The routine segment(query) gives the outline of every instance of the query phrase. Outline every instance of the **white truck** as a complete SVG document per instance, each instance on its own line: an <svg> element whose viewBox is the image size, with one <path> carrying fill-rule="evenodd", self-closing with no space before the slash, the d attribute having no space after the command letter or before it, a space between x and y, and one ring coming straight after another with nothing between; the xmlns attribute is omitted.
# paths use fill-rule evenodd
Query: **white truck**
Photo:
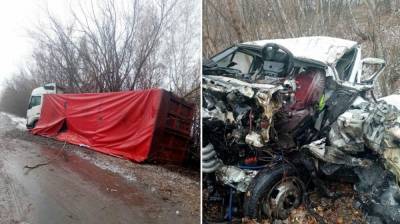
<svg viewBox="0 0 400 224"><path fill-rule="evenodd" d="M29 101L29 103L27 111L27 116L26 114L27 120L26 127L29 129L34 128L36 123L39 119L41 111L43 99L43 95L46 94L57 94L64 93L64 91L54 83L48 83L50 84L45 84L44 86L33 89Z"/></svg>

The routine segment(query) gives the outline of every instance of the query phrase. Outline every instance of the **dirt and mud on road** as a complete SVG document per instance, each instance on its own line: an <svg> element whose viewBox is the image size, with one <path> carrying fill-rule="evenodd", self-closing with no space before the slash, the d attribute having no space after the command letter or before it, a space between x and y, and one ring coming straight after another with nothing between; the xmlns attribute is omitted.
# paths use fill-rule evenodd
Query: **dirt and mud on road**
<svg viewBox="0 0 400 224"><path fill-rule="evenodd" d="M235 219L231 222L237 224L241 223L250 224L318 224L322 223L329 224L345 224L349 223L354 224L364 224L368 223L360 208L360 204L356 201L356 194L351 184L341 183L335 183L331 182L329 188L333 192L340 192L343 196L335 198L328 198L323 196L318 192L311 192L310 191L306 209L306 203L304 203L292 211L287 219L270 221L271 220L262 220L261 222L244 218L242 219Z"/></svg>
<svg viewBox="0 0 400 224"><path fill-rule="evenodd" d="M25 131L16 128L12 120L6 115L0 113L0 223L28 223L32 224L61 223L163 223L199 223L199 173L180 167L143 164L136 164L132 162L98 153L84 148L33 135ZM49 164L33 169L25 168L51 160Z"/></svg>
<svg viewBox="0 0 400 224"><path fill-rule="evenodd" d="M333 192L340 192L343 196L335 198L329 198L322 196L317 192L309 193L308 208L306 208L304 203L298 208L292 211L288 218L285 220L277 220L272 224L318 224L322 222L328 224L344 224L348 223L355 224L363 224L367 222L360 208L360 205L355 198L356 194L351 184L339 183L330 183L329 189Z"/></svg>

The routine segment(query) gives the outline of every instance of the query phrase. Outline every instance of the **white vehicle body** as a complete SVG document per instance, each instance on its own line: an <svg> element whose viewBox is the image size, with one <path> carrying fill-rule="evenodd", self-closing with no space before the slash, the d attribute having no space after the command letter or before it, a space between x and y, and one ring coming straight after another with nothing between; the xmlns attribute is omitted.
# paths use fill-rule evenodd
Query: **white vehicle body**
<svg viewBox="0 0 400 224"><path fill-rule="evenodd" d="M39 120L41 112L43 100L43 95L46 94L50 94L63 93L63 91L57 87L58 86L54 83L48 83L50 84L46 84L42 87L35 88L32 92L29 101L29 103L27 111L27 122L26 124L27 128L33 128L38 120Z"/></svg>
<svg viewBox="0 0 400 224"><path fill-rule="evenodd" d="M385 65L385 61L377 58L366 58L362 59L360 45L354 41L331 37L321 36L312 36L308 37L303 37L284 39L261 40L242 43L226 50L214 56L211 60L218 63L218 64L226 58L226 56L232 54L239 46L257 47L261 48L267 44L277 44L284 47L289 50L298 61L302 61L310 63L318 64L325 68L326 75L331 77L342 85L358 89L373 88L372 83L380 74L382 72ZM381 68L370 77L363 77L363 64L381 65ZM244 61L247 60L248 67L246 67L246 71L251 65L251 61L247 58L241 58L237 57L236 59L239 64L231 67L237 69L238 69L245 73L242 68L245 63Z"/></svg>

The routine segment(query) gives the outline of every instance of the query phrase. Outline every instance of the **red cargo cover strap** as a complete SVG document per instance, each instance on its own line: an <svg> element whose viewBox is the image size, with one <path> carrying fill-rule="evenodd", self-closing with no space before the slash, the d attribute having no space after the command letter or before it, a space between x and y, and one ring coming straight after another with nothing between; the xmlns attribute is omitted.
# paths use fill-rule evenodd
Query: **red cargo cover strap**
<svg viewBox="0 0 400 224"><path fill-rule="evenodd" d="M44 95L41 116L32 133L44 136L51 137L74 144L80 145L84 145L89 148L108 154L124 157L137 162L142 162L148 158L153 138L153 134L156 127L158 111L159 111L163 92L160 88L142 91L130 92L75 94L48 94Z"/></svg>

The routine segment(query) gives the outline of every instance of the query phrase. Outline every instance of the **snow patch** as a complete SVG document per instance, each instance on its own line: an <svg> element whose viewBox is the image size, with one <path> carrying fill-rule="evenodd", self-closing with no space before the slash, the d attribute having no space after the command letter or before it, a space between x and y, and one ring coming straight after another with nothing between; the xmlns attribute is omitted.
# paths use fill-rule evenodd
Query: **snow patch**
<svg viewBox="0 0 400 224"><path fill-rule="evenodd" d="M352 41L343 39L323 36L311 36L309 37L303 37L283 39L261 40L250 42L243 43L246 45L254 45L262 47L269 43L274 43L282 46L288 49L296 58L309 59L316 61L321 62L328 65L336 63L348 50L356 46L357 42Z"/></svg>
<svg viewBox="0 0 400 224"><path fill-rule="evenodd" d="M91 162L98 167L104 170L106 170L119 175L121 176L129 182L136 182L137 180L136 176L134 176L133 172L127 168L126 167L122 167L116 164L111 163L98 158L94 158L87 154L79 150L74 150L73 153L82 158Z"/></svg>
<svg viewBox="0 0 400 224"><path fill-rule="evenodd" d="M383 100L389 104L393 105L399 109L400 111L400 95L398 94L392 94L394 95L390 95L379 99L379 100Z"/></svg>
<svg viewBox="0 0 400 224"><path fill-rule="evenodd" d="M22 130L26 130L26 119L21 117L16 116L8 113L2 112L0 112L1 114L10 118L12 122L13 126L14 124L16 128Z"/></svg>

